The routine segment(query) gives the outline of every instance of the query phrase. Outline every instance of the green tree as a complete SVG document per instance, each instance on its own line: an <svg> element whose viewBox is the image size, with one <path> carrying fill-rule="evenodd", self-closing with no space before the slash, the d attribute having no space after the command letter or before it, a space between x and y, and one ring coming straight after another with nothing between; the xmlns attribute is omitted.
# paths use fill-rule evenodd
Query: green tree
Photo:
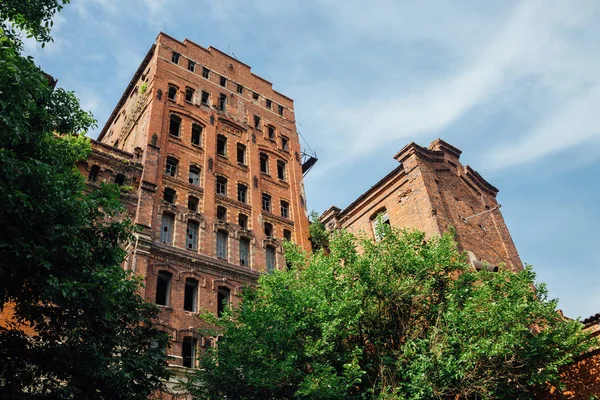
<svg viewBox="0 0 600 400"><path fill-rule="evenodd" d="M63 1L19 1L0 2L0 86L0 197L4 201L0 210L0 313L13 309L14 315L0 325L0 398L76 399L145 399L161 385L161 378L168 376L165 351L168 338L151 324L158 310L139 296L140 280L133 278L120 267L126 254L122 247L131 240L133 225L124 215L119 199L119 187L106 185L90 193L75 164L87 157L91 150L89 140L79 134L95 124L92 114L82 111L74 95L52 85L31 59L20 54L22 46L15 27L43 42L49 40L50 18Z"/></svg>
<svg viewBox="0 0 600 400"><path fill-rule="evenodd" d="M395 230L380 223L382 239L376 242L341 232L330 237L330 253L318 252L309 258L295 247L288 246L286 257L292 264L291 270L261 276L257 289L245 291L242 304L224 318L212 320L224 336L217 349L211 349L200 358L203 368L195 372L188 384L188 389L196 398L267 399L295 398L300 399L425 399L488 398L525 399L549 382L557 383L559 367L590 347L590 339L582 332L580 322L563 320L555 310L556 300L549 300L544 284L534 285L534 274L530 267L516 273L505 270L496 273L472 270L458 250L451 233L425 241L424 233Z"/></svg>
<svg viewBox="0 0 600 400"><path fill-rule="evenodd" d="M309 216L309 238L314 252L321 249L327 248L328 244L328 234L324 225L319 219L319 215L316 211L312 211Z"/></svg>

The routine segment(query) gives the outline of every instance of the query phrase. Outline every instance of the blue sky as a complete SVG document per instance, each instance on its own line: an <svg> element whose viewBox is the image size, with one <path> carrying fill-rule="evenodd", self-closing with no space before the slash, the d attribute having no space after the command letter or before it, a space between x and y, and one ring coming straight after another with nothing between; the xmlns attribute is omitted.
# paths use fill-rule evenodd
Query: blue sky
<svg viewBox="0 0 600 400"><path fill-rule="evenodd" d="M461 159L500 189L498 201L523 261L534 265L539 280L547 283L552 297L560 298L559 306L569 317L586 317L600 311L600 125L598 116L600 109L600 3L593 1L566 2L562 1L453 1L402 2L398 1L266 0L74 0L55 18L54 41L43 50L28 40L26 48L46 71L59 79L59 85L78 94L84 108L93 111L101 128L141 60L161 30L182 41L186 37L202 45L229 51L252 68L255 73L275 83L274 88L294 99L299 130L321 159L305 179L309 208L320 212L334 204L343 208L397 165L392 156L411 140L425 146L438 136L464 151ZM89 135L97 137L99 128Z"/></svg>

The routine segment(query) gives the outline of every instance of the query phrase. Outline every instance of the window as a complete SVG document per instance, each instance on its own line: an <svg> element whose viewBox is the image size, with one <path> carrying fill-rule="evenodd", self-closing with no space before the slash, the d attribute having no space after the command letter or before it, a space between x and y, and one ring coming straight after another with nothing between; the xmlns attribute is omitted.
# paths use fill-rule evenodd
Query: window
<svg viewBox="0 0 600 400"><path fill-rule="evenodd" d="M270 223L265 222L264 225L264 231L265 235L269 238L272 238L273 236L273 225Z"/></svg>
<svg viewBox="0 0 600 400"><path fill-rule="evenodd" d="M226 87L227 83L227 78L223 76L221 76L220 79L220 84L221 86Z"/></svg>
<svg viewBox="0 0 600 400"><path fill-rule="evenodd" d="M227 210L226 208L222 206L218 206L217 209L217 219L222 222L226 222L227 218Z"/></svg>
<svg viewBox="0 0 600 400"><path fill-rule="evenodd" d="M219 195L226 196L227 194L227 180L225 177L219 176L216 179L216 194Z"/></svg>
<svg viewBox="0 0 600 400"><path fill-rule="evenodd" d="M240 241L240 265L243 266L249 267L250 266L249 259L250 245L250 241L246 238L241 238Z"/></svg>
<svg viewBox="0 0 600 400"><path fill-rule="evenodd" d="M219 96L219 104L218 106L219 110L223 111L227 111L226 110L227 97L226 94L221 93Z"/></svg>
<svg viewBox="0 0 600 400"><path fill-rule="evenodd" d="M286 165L284 161L278 160L277 163L277 169L278 179L283 180L285 181L286 179Z"/></svg>
<svg viewBox="0 0 600 400"><path fill-rule="evenodd" d="M262 210L267 212L271 212L271 197L269 194L265 193L263 193L262 196Z"/></svg>
<svg viewBox="0 0 600 400"><path fill-rule="evenodd" d="M176 101L177 93L178 89L176 86L170 85L169 84L168 91L168 99L171 100Z"/></svg>
<svg viewBox="0 0 600 400"><path fill-rule="evenodd" d="M253 92L252 95L252 96L254 100L258 100L259 98L259 94L257 92Z"/></svg>
<svg viewBox="0 0 600 400"><path fill-rule="evenodd" d="M183 338L182 349L183 367L190 368L194 368L196 361L196 353L197 339L192 337L188 336Z"/></svg>
<svg viewBox="0 0 600 400"><path fill-rule="evenodd" d="M246 185L239 183L238 184L238 201L245 203L247 202L247 191L248 189Z"/></svg>
<svg viewBox="0 0 600 400"><path fill-rule="evenodd" d="M242 94L243 92L243 86L241 84L237 84L237 93Z"/></svg>
<svg viewBox="0 0 600 400"><path fill-rule="evenodd" d="M198 236L199 229L199 225L197 222L193 221L188 221L186 235L186 248L190 250L197 250Z"/></svg>
<svg viewBox="0 0 600 400"><path fill-rule="evenodd" d="M188 60L188 70L192 72L194 72L195 68L195 62L191 60Z"/></svg>
<svg viewBox="0 0 600 400"><path fill-rule="evenodd" d="M289 139L287 137L283 137L282 135L281 139L282 145L282 150L287 151L285 152L289 151Z"/></svg>
<svg viewBox="0 0 600 400"><path fill-rule="evenodd" d="M256 115L254 115L254 126L256 129L260 129L261 125L261 117Z"/></svg>
<svg viewBox="0 0 600 400"><path fill-rule="evenodd" d="M226 260L227 259L227 255L228 233L225 231L218 231L217 234L217 256L218 258Z"/></svg>
<svg viewBox="0 0 600 400"><path fill-rule="evenodd" d="M222 287L218 287L217 302L218 304L217 309L217 313L218 317L221 317L226 308L229 306L230 302L230 289L226 287L220 286Z"/></svg>
<svg viewBox="0 0 600 400"><path fill-rule="evenodd" d="M385 224L390 225L389 217L386 210L382 209L375 213L371 218L371 222L374 234L376 241L381 240L383 232L381 231L380 224Z"/></svg>
<svg viewBox="0 0 600 400"><path fill-rule="evenodd" d="M99 176L100 168L98 165L93 165L90 170L89 177L88 175L88 180L92 182L97 182L98 176Z"/></svg>
<svg viewBox="0 0 600 400"><path fill-rule="evenodd" d="M169 188L165 188L163 198L165 202L173 204L175 203L176 194L176 191L173 189Z"/></svg>
<svg viewBox="0 0 600 400"><path fill-rule="evenodd" d="M187 278L185 283L184 302L184 310L193 312L197 312L197 304L198 284L198 280L191 278Z"/></svg>
<svg viewBox="0 0 600 400"><path fill-rule="evenodd" d="M191 139L191 143L198 146L201 146L203 128L201 125L193 123L192 126Z"/></svg>
<svg viewBox="0 0 600 400"><path fill-rule="evenodd" d="M237 146L237 161L239 164L246 165L246 146L240 143L238 143Z"/></svg>
<svg viewBox="0 0 600 400"><path fill-rule="evenodd" d="M201 93L201 103L204 105L208 105L209 95L209 93L203 90Z"/></svg>
<svg viewBox="0 0 600 400"><path fill-rule="evenodd" d="M194 212L198 212L199 199L198 198L193 196L189 196L188 199L188 208L189 210Z"/></svg>
<svg viewBox="0 0 600 400"><path fill-rule="evenodd" d="M278 105L278 114L282 116L284 115L284 107L282 105Z"/></svg>
<svg viewBox="0 0 600 400"><path fill-rule="evenodd" d="M270 109L272 108L272 101L270 99L266 99L266 106L269 110Z"/></svg>
<svg viewBox="0 0 600 400"><path fill-rule="evenodd" d="M176 64L178 64L180 56L180 54L176 52L173 51L172 54L172 62Z"/></svg>
<svg viewBox="0 0 600 400"><path fill-rule="evenodd" d="M189 183L196 186L200 186L200 168L192 165L189 170Z"/></svg>
<svg viewBox="0 0 600 400"><path fill-rule="evenodd" d="M275 140L275 127L274 127L270 125L268 127L268 136L270 140Z"/></svg>
<svg viewBox="0 0 600 400"><path fill-rule="evenodd" d="M169 306L170 294L170 286L172 278L172 274L167 271L158 271L156 291L155 301L157 305Z"/></svg>
<svg viewBox="0 0 600 400"><path fill-rule="evenodd" d="M115 177L115 183L120 186L124 185L125 181L125 175L118 173Z"/></svg>
<svg viewBox="0 0 600 400"><path fill-rule="evenodd" d="M276 261L275 248L271 246L267 246L266 249L266 256L267 272L272 273L275 269L276 265Z"/></svg>
<svg viewBox="0 0 600 400"><path fill-rule="evenodd" d="M285 240L290 241L291 241L291 239L292 235L290 230L284 229L283 232L283 236Z"/></svg>
<svg viewBox="0 0 600 400"><path fill-rule="evenodd" d="M284 218L289 218L289 203L283 200L280 201L281 216Z"/></svg>
<svg viewBox="0 0 600 400"><path fill-rule="evenodd" d="M160 241L161 243L172 244L172 235L174 223L174 216L171 214L163 214L162 217L161 222Z"/></svg>
<svg viewBox="0 0 600 400"><path fill-rule="evenodd" d="M190 88L186 88L185 97L185 101L190 103L193 101L194 89Z"/></svg>
<svg viewBox="0 0 600 400"><path fill-rule="evenodd" d="M180 137L181 118L175 115L171 115L170 117L169 134L174 137Z"/></svg>
<svg viewBox="0 0 600 400"><path fill-rule="evenodd" d="M247 229L248 229L248 216L244 214L239 214L238 217L238 223L240 227L240 228Z"/></svg>
<svg viewBox="0 0 600 400"><path fill-rule="evenodd" d="M260 172L268 175L269 174L268 161L268 155L264 153L260 153Z"/></svg>
<svg viewBox="0 0 600 400"><path fill-rule="evenodd" d="M217 135L217 154L223 156L227 156L226 146L227 142L227 138L223 135Z"/></svg>
<svg viewBox="0 0 600 400"><path fill-rule="evenodd" d="M210 70L208 68L204 67L203 66L202 72L202 76L207 79L209 78L209 74Z"/></svg>
<svg viewBox="0 0 600 400"><path fill-rule="evenodd" d="M174 157L168 156L166 162L166 169L165 173L170 176L175 177L177 173L178 164L178 160Z"/></svg>

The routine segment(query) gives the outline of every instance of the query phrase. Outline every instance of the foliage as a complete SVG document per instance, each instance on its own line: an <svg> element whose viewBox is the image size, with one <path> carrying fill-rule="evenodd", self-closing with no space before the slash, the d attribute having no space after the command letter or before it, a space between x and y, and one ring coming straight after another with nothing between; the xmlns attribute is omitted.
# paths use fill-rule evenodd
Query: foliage
<svg viewBox="0 0 600 400"><path fill-rule="evenodd" d="M75 165L90 153L90 141L78 133L96 124L93 116L81 110L74 94L51 86L48 79L35 65L32 59L21 56L19 39L0 31L0 198L4 199L0 212L0 312L14 310L14 316L0 323L0 398L77 399L145 399L160 386L160 378L167 376L165 349L167 342L165 335L153 327L152 320L157 314L156 306L145 302L138 294L141 284L120 267L126 254L122 247L131 240L132 223L123 216L117 185L104 185L97 190L86 192L86 185ZM3 1L0 5L0 17L28 30L36 37L47 38L50 30L42 22L47 21L56 2L40 1ZM41 3L51 8L36 9Z"/></svg>
<svg viewBox="0 0 600 400"><path fill-rule="evenodd" d="M309 219L310 223L309 228L309 238L311 242L313 250L317 250L328 247L328 234L324 225L320 222L318 213L313 210L310 214Z"/></svg>
<svg viewBox="0 0 600 400"><path fill-rule="evenodd" d="M292 262L291 270L261 276L257 289L245 292L242 304L219 322L223 337L217 349L211 349L200 358L203 368L194 373L187 387L196 398L267 399L295 398L300 399L417 399L492 398L521 399L530 398L536 389L548 382L556 382L559 367L591 346L578 321L566 321L555 311L556 301L548 299L544 284L533 286L535 276L530 267L516 273L504 270L497 273L475 271L465 261L450 233L426 241L423 233L396 230L380 223L382 240L358 239L345 232L332 235L329 255L321 251L309 257L288 244L286 258Z"/></svg>
<svg viewBox="0 0 600 400"><path fill-rule="evenodd" d="M1 0L0 5L0 30L4 31L4 34L14 39L18 36L13 28L18 28L26 33L28 37L32 37L43 44L47 42L52 40L50 33L53 23L52 18L56 12L60 11L64 5L69 3L71 0ZM7 24L9 21L11 25Z"/></svg>

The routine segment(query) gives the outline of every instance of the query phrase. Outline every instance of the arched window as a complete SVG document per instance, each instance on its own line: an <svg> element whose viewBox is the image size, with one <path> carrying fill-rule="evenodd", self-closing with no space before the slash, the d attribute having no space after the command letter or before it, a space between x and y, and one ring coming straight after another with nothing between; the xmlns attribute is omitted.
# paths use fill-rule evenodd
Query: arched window
<svg viewBox="0 0 600 400"><path fill-rule="evenodd" d="M155 302L159 305L168 306L170 301L170 289L172 277L172 273L165 271L159 271L157 278L156 293Z"/></svg>
<svg viewBox="0 0 600 400"><path fill-rule="evenodd" d="M125 181L126 178L124 174L118 173L115 177L115 183L120 186L124 185Z"/></svg>
<svg viewBox="0 0 600 400"><path fill-rule="evenodd" d="M389 217L385 208L383 208L374 213L371 217L371 221L372 227L376 241L378 241L382 239L383 232L381 227L379 225L380 223L390 225Z"/></svg>
<svg viewBox="0 0 600 400"><path fill-rule="evenodd" d="M89 177L88 175L88 180L92 182L97 182L98 176L99 176L100 168L98 165L93 165L90 170Z"/></svg>
<svg viewBox="0 0 600 400"><path fill-rule="evenodd" d="M172 156L168 156L166 160L166 166L165 173L170 176L175 177L177 173L178 164L178 160Z"/></svg>

